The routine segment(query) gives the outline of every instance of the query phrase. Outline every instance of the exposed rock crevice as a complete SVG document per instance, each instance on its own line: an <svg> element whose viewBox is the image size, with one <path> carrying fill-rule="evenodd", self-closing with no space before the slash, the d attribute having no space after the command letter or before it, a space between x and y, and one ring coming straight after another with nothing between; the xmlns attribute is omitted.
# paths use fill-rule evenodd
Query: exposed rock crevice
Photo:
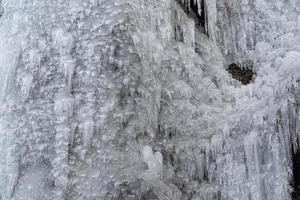
<svg viewBox="0 0 300 200"><path fill-rule="evenodd" d="M246 68L242 68L237 65L238 64L233 63L229 65L227 71L231 74L233 78L239 81L244 85L246 85L252 82L255 75L255 74L252 69Z"/></svg>

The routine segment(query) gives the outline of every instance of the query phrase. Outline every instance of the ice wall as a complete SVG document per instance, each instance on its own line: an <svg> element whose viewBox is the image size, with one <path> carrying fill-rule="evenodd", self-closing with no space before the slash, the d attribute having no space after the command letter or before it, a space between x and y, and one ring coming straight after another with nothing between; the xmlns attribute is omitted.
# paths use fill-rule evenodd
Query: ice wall
<svg viewBox="0 0 300 200"><path fill-rule="evenodd" d="M295 1L226 1L205 1L207 17L208 36L203 34L183 9L181 3L189 9L188 1L121 0L112 2L103 0L39 1L28 1L2 0L4 13L0 18L0 154L0 199L7 200L73 199L80 200L162 199L223 200L248 199L259 200L289 200L289 186L291 159L291 147L297 148L299 113L299 46L299 3ZM225 72L225 65L235 60L243 62L248 59L253 62L257 73L254 83L244 87Z"/></svg>
<svg viewBox="0 0 300 200"><path fill-rule="evenodd" d="M265 42L271 46L275 45L280 37L287 34L291 34L298 32L299 2L293 0L283 1L262 1L258 0L254 1L242 0L244 1L217 1L217 10L216 37L224 52L234 62L239 62L246 67L260 59L265 55L257 55L257 45L261 42Z"/></svg>
<svg viewBox="0 0 300 200"><path fill-rule="evenodd" d="M291 151L298 149L299 127L299 106L297 94L299 93L299 75L297 71L300 63L298 58L299 52L298 42L299 38L299 3L294 1L281 1L273 2L265 1L243 2L239 4L235 2L220 2L219 3L221 13L227 12L229 18L223 17L224 23L218 23L223 31L220 35L224 38L220 44L224 44L223 49L233 56L231 60L242 63L250 59L253 63L257 73L254 83L236 90L236 104L231 115L226 114L225 131L223 124L221 137L214 135L213 137L216 142L212 142L213 147L223 141L222 149L218 154L211 167L215 170L218 184L222 195L225 199L290 199L291 163Z"/></svg>

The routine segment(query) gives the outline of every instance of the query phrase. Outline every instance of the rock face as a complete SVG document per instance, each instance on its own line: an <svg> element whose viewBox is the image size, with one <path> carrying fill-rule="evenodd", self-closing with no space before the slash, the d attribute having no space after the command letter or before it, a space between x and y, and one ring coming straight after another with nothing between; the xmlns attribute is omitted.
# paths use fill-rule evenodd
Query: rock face
<svg viewBox="0 0 300 200"><path fill-rule="evenodd" d="M183 0L120 0L116 1L98 0L51 0L0 0L3 9L0 24L0 199L5 200L95 200L290 200L292 191L289 185L293 177L292 162L299 145L300 65L300 6L298 0L279 0L275 2L266 0L215 0L194 2ZM251 60L257 75L254 83L244 86L232 79L225 69L228 64L235 62L247 67ZM185 9L195 11L195 5L203 5L205 17L205 35L194 19L187 15Z"/></svg>
<svg viewBox="0 0 300 200"><path fill-rule="evenodd" d="M293 180L291 181L292 189L293 189L292 196L292 200L296 200L300 198L300 175L299 177L300 162L299 157L300 159L300 152L298 149L297 151L293 153L292 159L293 165L292 167L293 171Z"/></svg>
<svg viewBox="0 0 300 200"><path fill-rule="evenodd" d="M233 78L240 81L243 85L247 85L248 84L252 81L253 77L255 74L252 70L248 68L244 69L239 67L237 64L233 63L229 65L227 71L232 75L232 79Z"/></svg>

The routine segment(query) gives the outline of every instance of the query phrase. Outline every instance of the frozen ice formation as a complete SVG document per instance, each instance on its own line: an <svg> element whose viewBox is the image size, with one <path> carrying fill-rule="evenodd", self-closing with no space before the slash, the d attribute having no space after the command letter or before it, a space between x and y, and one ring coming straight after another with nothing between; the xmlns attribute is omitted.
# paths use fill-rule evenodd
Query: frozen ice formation
<svg viewBox="0 0 300 200"><path fill-rule="evenodd" d="M102 0L51 0L0 0L0 200L7 200L139 200L291 200L292 154L299 149L300 61L300 0L120 0L116 1ZM226 71L226 66L234 62L245 68L252 66L256 74L250 85L244 85L233 79ZM196 21L199 16L205 19L205 28Z"/></svg>
<svg viewBox="0 0 300 200"><path fill-rule="evenodd" d="M163 157L161 153L159 152L157 152L153 153L152 148L148 146L144 146L142 153L143 152L144 161L147 163L148 167L148 168L144 175L145 177L145 179L153 179L160 178L162 173Z"/></svg>

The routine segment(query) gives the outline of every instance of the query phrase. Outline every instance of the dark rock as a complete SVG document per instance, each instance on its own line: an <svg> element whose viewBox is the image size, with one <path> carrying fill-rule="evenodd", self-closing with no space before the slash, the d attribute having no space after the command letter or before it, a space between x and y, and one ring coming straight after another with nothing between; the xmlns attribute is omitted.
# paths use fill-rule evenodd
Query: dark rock
<svg viewBox="0 0 300 200"><path fill-rule="evenodd" d="M227 70L232 76L235 79L241 82L242 82L243 85L246 85L250 83L252 79L255 74L251 69L244 69L240 68L237 64L233 63L234 64L230 64Z"/></svg>
<svg viewBox="0 0 300 200"><path fill-rule="evenodd" d="M106 199L115 200L159 200L159 199L155 191L155 189L150 186L144 181L140 179L139 179L132 182L124 182L119 185L115 188L115 186L112 187L110 194L106 196Z"/></svg>
<svg viewBox="0 0 300 200"><path fill-rule="evenodd" d="M148 190L146 193L144 193L141 200L159 200L159 199L155 193L153 189Z"/></svg>
<svg viewBox="0 0 300 200"><path fill-rule="evenodd" d="M291 185L293 189L292 196L292 200L300 200L300 150L298 150L294 153L293 153L292 157L293 179Z"/></svg>
<svg viewBox="0 0 300 200"><path fill-rule="evenodd" d="M4 12L4 9L2 4L2 0L0 0L0 17L3 16Z"/></svg>
<svg viewBox="0 0 300 200"><path fill-rule="evenodd" d="M2 6L0 4L0 17L2 17L4 13L4 10Z"/></svg>

